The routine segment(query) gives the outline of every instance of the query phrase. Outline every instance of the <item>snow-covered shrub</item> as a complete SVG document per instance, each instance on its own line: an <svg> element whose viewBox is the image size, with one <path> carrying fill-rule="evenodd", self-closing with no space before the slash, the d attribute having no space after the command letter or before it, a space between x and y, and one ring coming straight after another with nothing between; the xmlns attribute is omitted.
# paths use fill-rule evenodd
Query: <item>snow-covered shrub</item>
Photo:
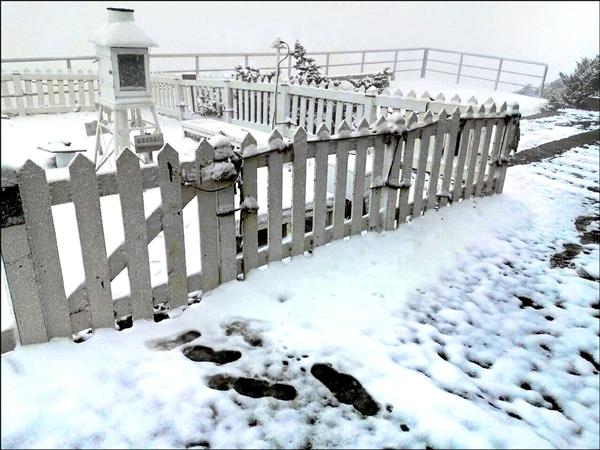
<svg viewBox="0 0 600 450"><path fill-rule="evenodd" d="M216 101L212 99L208 91L204 89L197 89L196 105L197 105L196 111L203 116L208 117L222 117L224 108L224 105L220 102Z"/></svg>
<svg viewBox="0 0 600 450"><path fill-rule="evenodd" d="M271 81L275 75L275 71L271 71L270 73L266 74L262 74L259 69L248 65L244 67L239 65L235 67L235 71L234 78L237 80L249 82L255 82L262 81L266 76L269 82Z"/></svg>
<svg viewBox="0 0 600 450"><path fill-rule="evenodd" d="M313 58L306 56L306 50L299 41L295 41L293 56L294 58L294 67L298 74L298 79L305 81L308 83L314 82L319 85L322 81L327 81L327 77L321 74L318 66Z"/></svg>
<svg viewBox="0 0 600 450"><path fill-rule="evenodd" d="M581 108L588 97L600 95L600 53L595 58L582 58L576 65L575 70L571 75L560 73L560 80L565 87L549 94L547 109L554 110L561 108Z"/></svg>
<svg viewBox="0 0 600 450"><path fill-rule="evenodd" d="M347 78L347 81L354 85L356 89L363 88L365 91L371 87L377 88L378 93L382 93L385 88L389 86L389 82L392 72L391 68L387 67L383 70L371 76L366 77L358 80Z"/></svg>

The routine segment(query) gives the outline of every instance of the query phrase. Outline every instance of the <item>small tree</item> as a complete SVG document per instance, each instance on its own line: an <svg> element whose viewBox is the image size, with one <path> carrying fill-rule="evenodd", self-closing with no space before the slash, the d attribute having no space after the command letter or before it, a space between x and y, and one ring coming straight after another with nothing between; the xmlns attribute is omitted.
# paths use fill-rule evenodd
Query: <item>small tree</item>
<svg viewBox="0 0 600 450"><path fill-rule="evenodd" d="M549 95L548 108L554 110L567 107L578 108L582 107L586 99L591 96L598 96L600 93L600 54L593 58L582 58L576 65L575 71L569 75L562 73L559 74L564 87Z"/></svg>
<svg viewBox="0 0 600 450"><path fill-rule="evenodd" d="M298 73L298 77L309 83L314 82L319 85L323 81L327 81L327 77L322 75L314 59L306 56L306 50L299 41L295 41L293 56L295 61L294 67Z"/></svg>
<svg viewBox="0 0 600 450"><path fill-rule="evenodd" d="M261 74L258 68L250 66L246 66L245 68L240 65L235 67L235 78L239 80L244 81L256 82L261 80L264 76L268 76L269 82L275 74L275 71L273 71L268 74Z"/></svg>

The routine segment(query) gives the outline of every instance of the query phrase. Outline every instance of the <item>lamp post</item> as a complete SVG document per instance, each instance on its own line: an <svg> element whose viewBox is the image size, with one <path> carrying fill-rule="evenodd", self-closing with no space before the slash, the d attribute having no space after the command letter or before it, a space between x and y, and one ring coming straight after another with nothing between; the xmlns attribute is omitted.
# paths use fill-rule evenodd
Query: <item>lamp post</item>
<svg viewBox="0 0 600 450"><path fill-rule="evenodd" d="M277 102L278 86L280 71L280 66L283 61L288 58L290 54L290 50L289 45L278 37L272 42L271 48L276 48L276 67L275 90L274 97L275 101L273 117L272 124L271 123L272 129L275 129L277 122ZM281 51L284 47L287 48L287 53L284 58L280 59Z"/></svg>

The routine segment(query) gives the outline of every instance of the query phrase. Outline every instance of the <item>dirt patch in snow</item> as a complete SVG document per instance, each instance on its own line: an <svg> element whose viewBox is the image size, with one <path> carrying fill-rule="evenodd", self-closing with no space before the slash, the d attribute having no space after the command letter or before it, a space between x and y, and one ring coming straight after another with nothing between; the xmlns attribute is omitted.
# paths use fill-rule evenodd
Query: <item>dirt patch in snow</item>
<svg viewBox="0 0 600 450"><path fill-rule="evenodd" d="M511 166L527 164L534 162L538 162L551 157L557 156L575 147L597 144L600 140L600 130L595 130L589 131L571 136L561 139L543 144L533 148L521 151L511 158L508 164L509 168Z"/></svg>
<svg viewBox="0 0 600 450"><path fill-rule="evenodd" d="M150 341L145 344L149 347L158 350L171 350L181 345L187 344L200 337L201 333L196 330L190 330L176 336Z"/></svg>
<svg viewBox="0 0 600 450"><path fill-rule="evenodd" d="M213 389L226 391L232 388L237 392L242 395L254 398L272 397L279 400L290 401L296 398L297 392L293 386L282 383L276 383L272 384L265 380L242 377L236 377L225 374L218 374L207 378L207 386Z"/></svg>

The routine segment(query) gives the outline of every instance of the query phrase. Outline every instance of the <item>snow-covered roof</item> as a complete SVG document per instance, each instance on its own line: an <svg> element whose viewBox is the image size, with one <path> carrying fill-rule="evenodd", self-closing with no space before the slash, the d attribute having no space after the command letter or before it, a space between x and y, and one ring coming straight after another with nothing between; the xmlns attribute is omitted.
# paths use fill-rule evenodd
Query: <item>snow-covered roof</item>
<svg viewBox="0 0 600 450"><path fill-rule="evenodd" d="M114 8L107 8L108 12L108 22L92 35L91 42L99 46L112 47L135 47L146 48L159 46L143 30L136 25L133 15L133 10Z"/></svg>

